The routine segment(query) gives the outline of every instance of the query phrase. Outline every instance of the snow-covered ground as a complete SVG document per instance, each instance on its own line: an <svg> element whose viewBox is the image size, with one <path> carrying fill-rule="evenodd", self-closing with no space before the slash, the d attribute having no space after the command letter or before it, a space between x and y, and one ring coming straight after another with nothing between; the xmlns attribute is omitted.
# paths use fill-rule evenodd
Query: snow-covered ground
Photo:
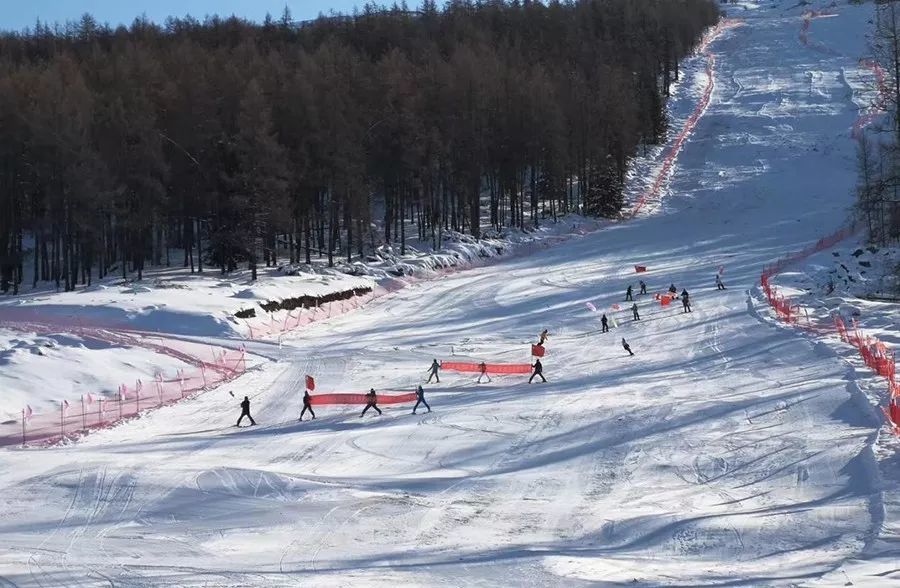
<svg viewBox="0 0 900 588"><path fill-rule="evenodd" d="M664 203L652 213L507 261L417 282L352 313L307 328L278 342L249 342L248 351L278 360L227 385L57 449L0 451L0 584L27 586L486 585L771 585L896 583L897 480L882 474L891 463L878 414L866 399L864 370L847 363L834 343L816 340L775 322L756 290L762 266L844 224L855 180L855 147L850 135L867 87L845 79L867 53L865 37L873 6L836 5L833 17L812 20L807 38L834 50L820 51L799 40L805 6L745 2L728 10L746 21L714 42L716 87L711 104L680 153ZM384 416L359 418L358 407L320 407L315 422L296 422L305 373L314 375L320 391L411 389L434 357L521 363L542 328L552 332L544 365L549 384L530 384L516 375L476 386L472 377L444 372L441 385L426 386L434 412L410 416L408 407L386 407ZM674 284L692 291L693 313L638 297L642 320L634 323L626 310L615 313L619 326L604 335L588 303L609 314L641 276L652 294ZM259 427L235 430L237 399L248 394ZM702 67L688 67L679 101L702 92ZM722 265L727 291L715 291L712 278ZM636 356L623 352L620 338L628 339ZM633 265L647 265L648 274L635 275Z"/></svg>

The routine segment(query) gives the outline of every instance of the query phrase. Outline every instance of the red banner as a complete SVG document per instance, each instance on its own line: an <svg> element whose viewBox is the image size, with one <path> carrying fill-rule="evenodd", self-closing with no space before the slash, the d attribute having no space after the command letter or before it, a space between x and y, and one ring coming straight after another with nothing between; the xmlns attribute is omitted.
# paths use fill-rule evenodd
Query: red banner
<svg viewBox="0 0 900 588"><path fill-rule="evenodd" d="M366 394L358 393L331 393L327 394L310 395L311 404L316 406L329 405L365 405L368 401ZM416 393L389 394L377 394L377 404L389 405L390 404L398 404L412 402L416 400Z"/></svg>
<svg viewBox="0 0 900 588"><path fill-rule="evenodd" d="M490 374L530 374L532 369L531 364L486 364L486 371ZM458 362L445 362L442 363L442 369L446 370L464 372L477 373L481 372L480 364L476 363Z"/></svg>
<svg viewBox="0 0 900 588"><path fill-rule="evenodd" d="M531 349L532 356L540 357L544 357L545 353L545 350L543 346L539 345L532 344Z"/></svg>

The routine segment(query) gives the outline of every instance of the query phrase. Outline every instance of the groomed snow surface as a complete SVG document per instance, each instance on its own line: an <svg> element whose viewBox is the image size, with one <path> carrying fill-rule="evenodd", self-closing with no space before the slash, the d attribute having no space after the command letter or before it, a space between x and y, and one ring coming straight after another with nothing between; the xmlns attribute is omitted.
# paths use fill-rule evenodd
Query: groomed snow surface
<svg viewBox="0 0 900 588"><path fill-rule="evenodd" d="M833 50L827 53L800 43L803 7L771 2L727 7L746 22L714 41L716 87L711 104L680 152L665 199L649 214L504 262L413 284L352 313L307 328L278 342L249 342L248 351L274 360L225 386L58 448L0 450L0 586L316 586L845 585L895 585L898 551L881 533L891 526L898 485L881 472L893 461L878 438L881 422L856 379L865 374L842 359L832 343L817 341L776 322L756 289L761 266L844 224L855 180L852 130L866 85L845 78L866 54L865 33L874 7L838 5L832 18L812 20L808 36ZM305 373L315 375L318 391L407 390L423 380L433 357L522 363L543 327L550 330L544 385L506 376L478 386L473 377L444 372L440 384L425 386L433 412L410 415L410 407L386 407L383 416L360 417L358 407L321 407L316 421L297 422ZM640 276L655 293L673 284L692 293L693 313L638 297L642 320L634 323L626 310L614 314L619 325L603 335L588 302L608 314ZM249 395L258 427L234 429L239 410L233 396ZM678 101L703 91L701 64L688 68ZM713 278L721 265L728 290L715 291ZM636 356L623 352L620 338L627 338ZM634 274L635 263L650 268L644 276Z"/></svg>

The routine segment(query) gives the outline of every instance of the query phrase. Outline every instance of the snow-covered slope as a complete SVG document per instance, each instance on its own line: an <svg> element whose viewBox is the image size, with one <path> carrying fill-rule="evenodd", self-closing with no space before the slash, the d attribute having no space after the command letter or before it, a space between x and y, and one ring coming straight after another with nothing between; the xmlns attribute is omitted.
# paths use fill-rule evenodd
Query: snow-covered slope
<svg viewBox="0 0 900 588"><path fill-rule="evenodd" d="M415 284L351 314L312 326L278 346L256 341L248 350L279 360L224 387L57 449L0 451L0 582L21 586L489 585L794 585L812 582L833 571L864 585L872 571L840 566L864 554L885 524L885 501L897 493L880 478L871 448L880 423L856 383L856 373L827 346L775 323L754 292L762 265L844 224L854 182L854 144L850 138L864 86L846 81L866 53L865 34L873 5L836 6L834 17L812 21L807 38L834 48L826 53L800 41L803 7L744 2L729 11L745 20L710 47L718 55L713 101L679 155L665 200L652 213L524 257ZM434 412L411 416L408 407L388 407L383 416L359 418L358 407L321 407L314 422L296 422L305 373L313 374L321 391L408 389L421 380L431 358L521 362L541 328L552 332L544 365L549 384L528 384L522 377L500 377L477 386L472 377L443 373L441 385L426 386ZM642 320L633 323L625 310L614 314L619 325L604 335L588 302L608 314L640 276L654 293L674 284L693 293L693 313L638 297ZM259 427L235 430L237 399L248 394ZM681 100L702 91L702 66L688 64ZM712 279L721 265L728 290L716 291ZM630 358L619 345L624 336L636 354ZM648 274L634 275L634 264L647 265ZM884 570L882 581L896 581L896 572Z"/></svg>

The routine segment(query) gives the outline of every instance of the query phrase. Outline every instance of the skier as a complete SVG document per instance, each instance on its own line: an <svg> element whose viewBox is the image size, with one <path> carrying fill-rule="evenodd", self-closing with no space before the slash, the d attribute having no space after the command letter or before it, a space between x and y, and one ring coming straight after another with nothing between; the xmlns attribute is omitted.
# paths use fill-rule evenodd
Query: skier
<svg viewBox="0 0 900 588"><path fill-rule="evenodd" d="M625 350L631 355L629 356L634 356L634 354L631 349L629 344L627 342L623 336L622 341L622 345Z"/></svg>
<svg viewBox="0 0 900 588"><path fill-rule="evenodd" d="M416 391L417 400L413 410L412 414L416 414L416 410L420 404L424 404L424 405L430 413L431 411L430 407L425 399L423 386L418 385Z"/></svg>
<svg viewBox="0 0 900 588"><path fill-rule="evenodd" d="M638 310L638 306L635 301L631 309L633 313L633 321L637 321L641 319L640 318Z"/></svg>
<svg viewBox="0 0 900 588"><path fill-rule="evenodd" d="M478 366L480 370L480 374L477 381L480 385L482 377L486 377L489 384L492 381L487 373L486 365L483 361Z"/></svg>
<svg viewBox="0 0 900 588"><path fill-rule="evenodd" d="M719 274L716 274L715 279L717 290L724 290L725 288L724 284L723 283Z"/></svg>
<svg viewBox="0 0 900 588"><path fill-rule="evenodd" d="M238 420L236 426L240 426L240 424L245 416L250 419L251 426L254 426L256 424L254 420L250 414L250 403L249 399L246 395L244 399L240 404L242 410L241 415Z"/></svg>
<svg viewBox="0 0 900 588"><path fill-rule="evenodd" d="M640 294L644 295L647 294L646 284L642 279L640 282Z"/></svg>
<svg viewBox="0 0 900 588"><path fill-rule="evenodd" d="M545 342L549 335L548 331L549 330L545 329L540 333L540 338L538 344L538 346L543 346Z"/></svg>
<svg viewBox="0 0 900 588"><path fill-rule="evenodd" d="M668 291L671 294L675 294L677 293L677 289L674 284L671 284Z"/></svg>
<svg viewBox="0 0 900 588"><path fill-rule="evenodd" d="M528 382L530 384L535 376L540 376L543 382L546 383L546 379L544 377L542 373L542 364L538 358L533 366L533 372Z"/></svg>
<svg viewBox="0 0 900 588"><path fill-rule="evenodd" d="M429 369L430 373L429 377L426 383L431 383L432 377L436 378L436 383L440 383L438 372L441 367L437 359L434 359Z"/></svg>
<svg viewBox="0 0 900 588"><path fill-rule="evenodd" d="M370 391L366 395L366 399L367 403L360 416L363 417L369 408L374 408L380 416L382 412L377 406L377 397L376 393L374 389L370 389Z"/></svg>
<svg viewBox="0 0 900 588"><path fill-rule="evenodd" d="M605 314L603 314L601 318L602 331L600 332L605 333L609 331L608 324L608 320Z"/></svg>
<svg viewBox="0 0 900 588"><path fill-rule="evenodd" d="M632 286L628 285L625 298L626 301L631 301L633 300L632 293Z"/></svg>
<svg viewBox="0 0 900 588"><path fill-rule="evenodd" d="M681 294L681 297L683 305L683 312L692 312L688 293L686 289L684 289Z"/></svg>
<svg viewBox="0 0 900 588"><path fill-rule="evenodd" d="M309 411L313 419L317 418L311 406L311 397L308 390L305 390L303 398L303 408L301 412L299 420L302 421L305 413Z"/></svg>

